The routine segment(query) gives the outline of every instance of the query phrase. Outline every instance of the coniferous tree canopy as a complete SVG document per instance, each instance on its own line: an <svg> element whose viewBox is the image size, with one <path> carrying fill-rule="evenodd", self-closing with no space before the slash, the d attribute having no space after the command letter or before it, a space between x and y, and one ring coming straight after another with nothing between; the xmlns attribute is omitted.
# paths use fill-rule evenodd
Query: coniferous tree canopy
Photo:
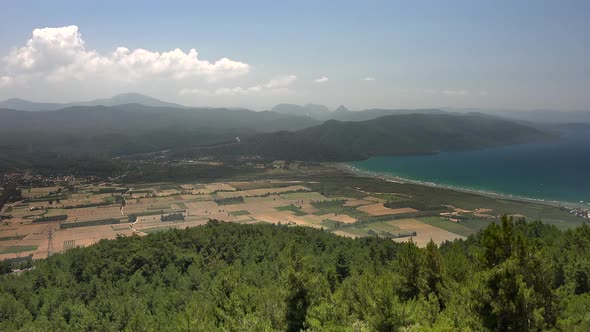
<svg viewBox="0 0 590 332"><path fill-rule="evenodd" d="M102 241L88 248L76 248L34 263L34 268L17 274L11 272L10 262L0 262L0 331L36 330L57 331L212 331L216 330L235 331L394 331L398 330L427 331L490 330L494 331L559 330L590 331L590 228L586 226L563 232L552 226L504 217L498 225L494 224L468 239L445 243L439 247L432 242L420 249L414 242L398 243L386 239L372 238L349 239L311 228L267 225L243 225L210 221L206 226L166 232L143 237L134 236Z"/></svg>

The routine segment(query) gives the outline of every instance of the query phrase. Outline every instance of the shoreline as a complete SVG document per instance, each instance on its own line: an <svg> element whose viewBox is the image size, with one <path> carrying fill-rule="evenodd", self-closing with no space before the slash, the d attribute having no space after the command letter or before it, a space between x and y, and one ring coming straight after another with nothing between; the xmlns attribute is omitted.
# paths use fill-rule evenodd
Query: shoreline
<svg viewBox="0 0 590 332"><path fill-rule="evenodd" d="M330 163L331 166L341 171L357 176L376 178L384 181L402 184L410 184L433 188L448 190L473 194L494 198L500 198L523 202L534 203L558 207L574 208L587 207L584 203L566 202L561 201L540 199L502 193L498 193L489 191L472 189L465 188L431 182L428 182L403 178L389 173L369 171L357 168L345 162L340 162L338 163Z"/></svg>

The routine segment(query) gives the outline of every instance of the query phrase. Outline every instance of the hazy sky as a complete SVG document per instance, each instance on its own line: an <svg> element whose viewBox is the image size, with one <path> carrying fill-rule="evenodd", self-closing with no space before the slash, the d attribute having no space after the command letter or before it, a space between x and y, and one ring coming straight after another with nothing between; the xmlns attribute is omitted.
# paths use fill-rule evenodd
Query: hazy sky
<svg viewBox="0 0 590 332"><path fill-rule="evenodd" d="M333 107L343 104L352 109L377 107L400 108L445 107L590 109L590 1L499 1L318 1L91 1L23 1L3 1L0 13L0 99L17 97L38 101L76 101L107 97L122 92L140 92L168 101L201 106L238 106L263 109L280 102L299 103L321 103Z"/></svg>

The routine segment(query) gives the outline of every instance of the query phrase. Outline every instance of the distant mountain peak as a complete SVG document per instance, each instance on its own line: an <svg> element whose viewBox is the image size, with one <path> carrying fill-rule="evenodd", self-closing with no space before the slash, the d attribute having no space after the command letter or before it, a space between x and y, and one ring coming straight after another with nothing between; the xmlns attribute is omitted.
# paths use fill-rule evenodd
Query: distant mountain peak
<svg viewBox="0 0 590 332"><path fill-rule="evenodd" d="M349 112L350 110L343 105L341 105L334 111L337 112Z"/></svg>
<svg viewBox="0 0 590 332"><path fill-rule="evenodd" d="M115 101L118 100L129 100L150 101L156 101L160 102L160 100L150 96L134 92L130 92L126 93L123 93L115 95L110 98L107 99Z"/></svg>
<svg viewBox="0 0 590 332"><path fill-rule="evenodd" d="M166 107L184 108L183 106L173 103L168 103L152 97L138 93L130 92L116 95L110 98L99 99L84 103L75 103L81 105L99 105L112 106L130 104L139 104L147 106Z"/></svg>

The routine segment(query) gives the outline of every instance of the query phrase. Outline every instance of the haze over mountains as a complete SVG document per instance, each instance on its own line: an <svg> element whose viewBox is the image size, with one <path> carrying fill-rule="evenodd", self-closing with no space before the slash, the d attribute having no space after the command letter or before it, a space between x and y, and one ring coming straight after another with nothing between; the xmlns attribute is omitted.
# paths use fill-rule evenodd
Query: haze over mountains
<svg viewBox="0 0 590 332"><path fill-rule="evenodd" d="M303 105L281 103L270 109L271 112L292 116L309 118L314 119L306 124L313 124L329 120L352 121L365 121L388 115L463 113L477 112L515 120L545 124L552 123L590 123L590 111L527 110L504 110L473 108L440 108L418 109L368 109L360 111L352 111L342 104L334 110L324 105L310 103ZM125 93L106 98L78 102L62 103L36 102L15 98L0 101L0 108L25 111L52 111L79 106L118 106L130 104L137 104L145 106L175 109L226 109L248 111L247 109L225 108L192 107L164 101L148 96L137 93ZM271 131L278 129L272 126Z"/></svg>
<svg viewBox="0 0 590 332"><path fill-rule="evenodd" d="M52 111L75 106L114 106L128 104L139 104L147 106L160 107L185 108L181 105L162 101L152 97L136 93L126 93L114 96L110 98L99 99L83 102L59 103L35 102L17 98L8 99L0 102L0 108L28 111Z"/></svg>
<svg viewBox="0 0 590 332"><path fill-rule="evenodd" d="M519 111L507 110L480 110L487 114L503 117L516 120L538 123L545 124L556 124L554 123L562 124L567 123L571 124L580 123L590 123L590 111L566 111L544 110L523 110Z"/></svg>
<svg viewBox="0 0 590 332"><path fill-rule="evenodd" d="M319 160L336 161L359 160L381 155L429 154L441 151L452 151L478 149L554 139L554 136L537 129L510 121L475 113L468 114L402 114L385 116L365 121L347 121L329 120L320 125L292 132L285 131L256 135L247 137L239 144L217 148L214 152L220 155L256 155L278 159L295 160Z"/></svg>
<svg viewBox="0 0 590 332"><path fill-rule="evenodd" d="M213 108L190 108L137 94L123 94L112 98L69 104L37 103L13 99L0 103L3 108L9 106L26 110L0 108L0 167L26 167L39 161L42 154L47 159L65 155L99 156L108 158L161 151L167 151L179 157L196 158L210 156L227 160L239 158L252 158L321 161L343 161L365 159L373 156L435 153L439 151L468 150L555 139L557 135L545 129L560 130L555 126L535 125L525 120L537 115L535 112L519 113L515 120L508 119L510 112L494 116L481 113L454 112L438 109L371 109L363 111L350 111L344 105L332 110L325 106L313 104L304 105L280 104L268 111L254 111L243 109ZM555 120L566 124L569 117L559 117L554 116ZM588 114L579 112L578 121ZM541 119L551 119L550 112Z"/></svg>
<svg viewBox="0 0 590 332"><path fill-rule="evenodd" d="M313 104L300 105L290 104L280 104L271 109L273 111L279 113L302 116L308 116L321 121L331 120L350 121L362 121L374 119L378 117L390 115L413 114L419 113L432 114L439 114L444 112L440 110L434 109L371 109L360 111L351 111L343 105L340 105L339 107L332 111L326 106Z"/></svg>
<svg viewBox="0 0 590 332"><path fill-rule="evenodd" d="M54 111L42 112L34 112L10 110L0 110L0 130L13 131L31 130L48 131L66 130L70 132L82 131L87 133L100 132L124 132L128 131L141 132L157 129L170 128L188 129L205 128L247 128L259 131L297 130L321 123L309 117L292 116L269 111L259 112L244 110L205 108L193 109L147 106L139 104L125 104L113 106L73 106Z"/></svg>
<svg viewBox="0 0 590 332"><path fill-rule="evenodd" d="M438 151L476 149L553 139L553 135L527 125L487 115L475 113L466 114L445 112L440 110L372 110L353 112L341 107L333 111L319 106L293 107L284 104L275 111L255 111L218 108L185 108L161 106L150 106L135 103L111 106L73 106L51 111L26 111L0 109L0 167L25 167L45 158L50 159L65 155L99 156L108 158L161 151L167 151L179 157L196 158L211 156L225 160L240 158L252 158L319 161L343 161L364 159L372 156L434 153ZM317 117L334 117L348 121L330 119L323 121L298 112L312 109ZM129 98L118 97L103 102L129 101Z"/></svg>
<svg viewBox="0 0 590 332"><path fill-rule="evenodd" d="M299 105L293 104L280 104L271 109L275 112L292 115L307 116L323 121L332 119L343 121L362 121L374 119L382 116L410 114L433 114L456 113L481 113L521 121L545 124L584 123L590 123L590 111L570 111L548 110L503 110L472 108L437 108L415 109L368 109L361 111L351 111L342 105L332 111L326 106L314 104Z"/></svg>

